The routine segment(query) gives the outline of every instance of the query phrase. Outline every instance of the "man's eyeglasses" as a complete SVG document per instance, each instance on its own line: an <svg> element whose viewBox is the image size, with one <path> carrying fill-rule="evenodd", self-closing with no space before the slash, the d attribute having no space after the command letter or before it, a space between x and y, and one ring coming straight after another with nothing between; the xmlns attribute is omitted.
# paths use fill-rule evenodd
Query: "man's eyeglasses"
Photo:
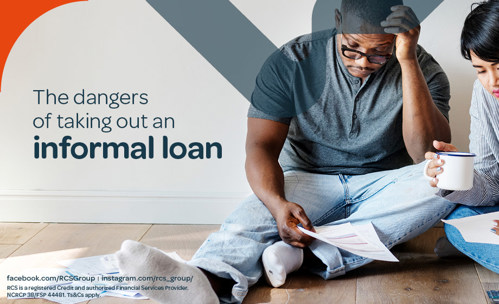
<svg viewBox="0 0 499 304"><path fill-rule="evenodd" d="M371 55L352 49L348 48L347 46L343 45L341 40L341 49L343 56L348 57L346 58L357 60L363 58L361 57L366 57L369 62L375 64L382 65L384 64L391 58L392 54L382 55Z"/></svg>

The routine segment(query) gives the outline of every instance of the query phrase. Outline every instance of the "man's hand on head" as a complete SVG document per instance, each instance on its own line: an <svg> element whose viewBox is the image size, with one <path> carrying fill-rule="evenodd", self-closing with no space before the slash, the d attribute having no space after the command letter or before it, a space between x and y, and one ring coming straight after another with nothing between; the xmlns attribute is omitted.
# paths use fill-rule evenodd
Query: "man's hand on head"
<svg viewBox="0 0 499 304"><path fill-rule="evenodd" d="M396 56L399 61L416 59L416 50L420 32L420 23L417 17L411 8L407 6L399 5L391 8L392 12L385 21L381 22L381 26L384 27L385 32L388 33L397 35L396 40Z"/></svg>

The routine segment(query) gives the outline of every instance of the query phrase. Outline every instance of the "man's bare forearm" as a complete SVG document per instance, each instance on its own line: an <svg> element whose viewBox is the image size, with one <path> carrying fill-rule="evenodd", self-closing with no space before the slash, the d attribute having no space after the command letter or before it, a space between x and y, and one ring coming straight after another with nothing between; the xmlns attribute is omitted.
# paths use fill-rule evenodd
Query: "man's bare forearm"
<svg viewBox="0 0 499 304"><path fill-rule="evenodd" d="M277 160L268 157L268 151L263 147L253 147L247 152L246 165L245 164L247 178L252 189L255 194L266 206L275 218L280 206L286 202L284 191L284 177L283 172Z"/></svg>
<svg viewBox="0 0 499 304"><path fill-rule="evenodd" d="M448 121L438 109L434 103L426 82L416 57L411 60L401 61L403 90L403 136L406 147L409 154L416 164L423 160L426 151L432 150L432 142L436 139L441 141L450 142L451 136L450 127Z"/></svg>
<svg viewBox="0 0 499 304"><path fill-rule="evenodd" d="M251 118L248 121L248 132L246 142L246 164L245 164L247 179L254 193L268 208L274 217L280 205L286 202L284 192L284 177L282 169L279 164L278 159L286 138L289 127L284 124L266 120Z"/></svg>
<svg viewBox="0 0 499 304"><path fill-rule="evenodd" d="M306 214L304 209L297 203L287 201L285 195L284 176L283 171L278 161L282 148L286 139L289 126L285 124L262 119L248 118L248 133L246 141L246 172L249 183L255 194L265 205L276 221L279 234L283 241L293 246L303 248L311 243L313 239L299 230L297 225L301 224L306 229L314 231L312 223Z"/></svg>

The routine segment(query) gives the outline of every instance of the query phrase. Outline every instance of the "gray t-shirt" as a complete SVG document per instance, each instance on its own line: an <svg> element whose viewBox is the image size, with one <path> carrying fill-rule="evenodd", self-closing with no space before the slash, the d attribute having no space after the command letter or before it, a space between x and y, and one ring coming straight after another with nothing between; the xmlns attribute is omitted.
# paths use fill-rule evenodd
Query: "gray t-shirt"
<svg viewBox="0 0 499 304"><path fill-rule="evenodd" d="M368 77L364 83L350 74L342 62L336 46L336 30L327 30L296 38L282 47L268 58L258 75L247 117L267 119L284 123L289 125L289 131L279 161L284 171L295 170L327 174L343 174L354 175L398 168L412 163L404 144L402 133L402 75L400 66L395 55L380 69ZM439 110L448 118L450 91L448 79L439 65L422 47L418 46L417 53L419 62L434 101Z"/></svg>

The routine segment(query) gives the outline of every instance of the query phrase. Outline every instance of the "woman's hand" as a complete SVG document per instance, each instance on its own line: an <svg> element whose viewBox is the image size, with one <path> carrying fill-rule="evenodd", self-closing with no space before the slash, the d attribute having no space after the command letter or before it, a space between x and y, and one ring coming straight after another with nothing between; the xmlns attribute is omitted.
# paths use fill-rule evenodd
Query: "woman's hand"
<svg viewBox="0 0 499 304"><path fill-rule="evenodd" d="M426 175L434 178L430 182L431 187L437 187L438 181L437 176L443 172L443 168L444 160L440 159L438 154L433 152L425 152L425 158L430 161L427 167ZM439 151L450 152L458 152L457 148L451 144L435 140L433 143L434 148Z"/></svg>
<svg viewBox="0 0 499 304"><path fill-rule="evenodd" d="M494 230L496 234L499 235L499 220L494 220L494 221L496 224L496 226L492 228L493 232Z"/></svg>

